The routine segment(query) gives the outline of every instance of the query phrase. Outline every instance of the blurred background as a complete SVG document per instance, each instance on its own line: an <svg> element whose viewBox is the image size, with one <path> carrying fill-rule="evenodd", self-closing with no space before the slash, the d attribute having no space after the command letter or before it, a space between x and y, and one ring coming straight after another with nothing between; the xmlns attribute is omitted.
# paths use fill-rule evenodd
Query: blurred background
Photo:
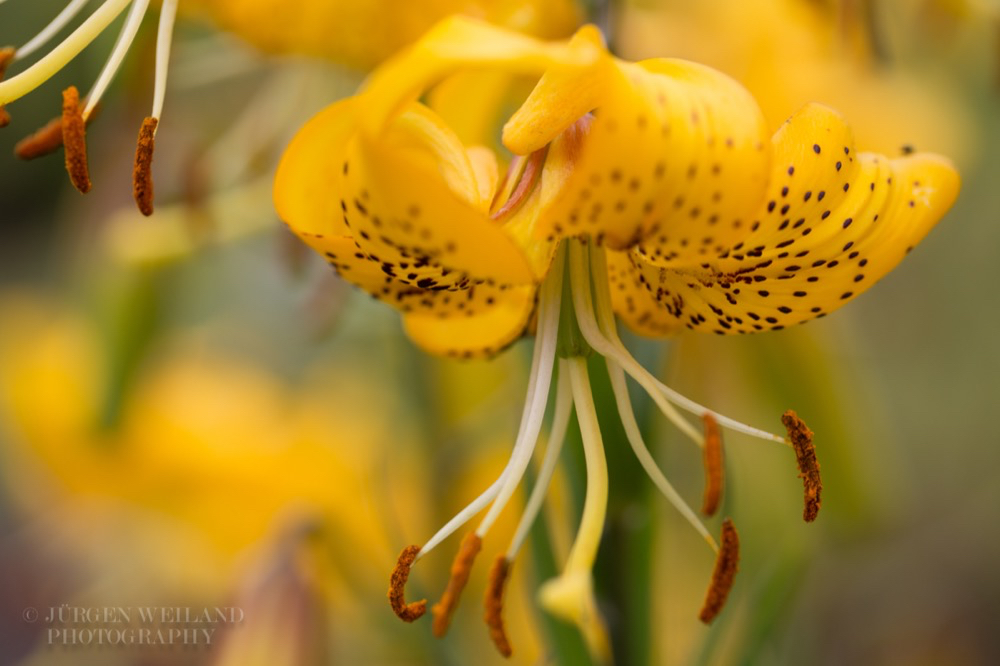
<svg viewBox="0 0 1000 666"><path fill-rule="evenodd" d="M697 60L726 71L753 91L773 127L808 100L841 110L856 130L859 148L895 155L910 147L949 155L963 176L957 207L898 269L844 311L796 329L749 337L682 336L671 341L627 340L636 357L689 397L753 425L780 431L780 412L794 407L814 431L824 476L824 508L816 524L801 522L801 485L787 450L734 434L728 438L726 513L740 526L744 554L729 608L710 629L696 620L713 562L699 538L664 503L628 453L603 380L595 381L611 470L611 506L595 577L618 664L994 664L1000 661L1000 531L1000 442L990 418L997 405L1000 352L992 340L1000 314L990 283L1000 275L1000 5L989 0L675 0L592 3L516 0L428 3L417 12L404 2L303 2L293 17L276 0L183 2L155 159L157 213L144 219L131 203L130 180L136 133L151 101L156 22L148 18L87 137L94 190L84 198L69 186L60 154L24 163L13 156L13 144L59 113L61 89L94 81L114 40L115 26L41 89L7 107L13 120L0 139L0 664L502 664L489 643L478 603L488 566L480 561L448 638L435 641L425 624L401 625L384 601L389 572L401 547L422 541L496 478L506 459L524 398L530 341L489 363L430 359L405 340L396 314L349 288L292 238L273 213L269 184L284 143L313 112L353 91L373 65L450 11L461 10L547 37L567 36L585 18L602 24L616 53L628 59L667 55ZM582 488L581 457L572 437L549 507L514 570L506 613L517 664L587 664L580 637L540 612L533 592L554 570L576 525ZM239 608L239 622L216 622L210 644L100 645L88 629L139 626L65 615L72 608ZM634 400L660 464L690 503L701 495L701 461L637 393ZM0 5L0 44L23 44L61 9L60 2L11 0ZM446 580L457 537L414 569L408 596L435 598ZM518 513L515 505L485 544L484 559L505 547Z"/></svg>

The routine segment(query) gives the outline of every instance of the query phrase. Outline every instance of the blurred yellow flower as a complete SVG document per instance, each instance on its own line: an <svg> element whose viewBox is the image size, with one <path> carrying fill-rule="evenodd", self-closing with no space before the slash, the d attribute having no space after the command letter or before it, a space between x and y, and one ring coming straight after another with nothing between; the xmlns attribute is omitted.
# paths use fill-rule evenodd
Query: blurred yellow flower
<svg viewBox="0 0 1000 666"><path fill-rule="evenodd" d="M319 364L295 387L261 368L204 346L197 335L179 336L163 353L152 356L127 396L115 429L102 428L100 397L110 369L93 328L85 319L35 293L0 293L0 441L5 499L30 524L54 531L51 540L61 551L96 563L81 603L146 604L228 600L245 611L246 625L229 633L213 657L217 663L327 663L321 656L329 646L349 664L360 654L371 663L421 655L421 648L409 641L385 643L369 608L394 557L395 525L427 526L453 496L429 497L422 490L429 471L407 429L393 423L391 402L371 379ZM511 602L519 612L512 633L522 641L524 664L538 659L541 649L522 594L516 589ZM494 471L501 461L491 460L455 487L456 495ZM502 525L501 534L513 532L513 525Z"/></svg>
<svg viewBox="0 0 1000 666"><path fill-rule="evenodd" d="M461 13L541 37L554 38L568 35L580 22L580 10L572 0L436 0L417 3L400 0L380 0L361 2L338 0L299 3L293 11L281 0L198 0L182 6L183 10L209 17L216 25L236 33L259 48L273 53L294 53L315 56L366 68L373 66L415 40L435 22L453 13Z"/></svg>
<svg viewBox="0 0 1000 666"><path fill-rule="evenodd" d="M851 129L835 111L812 103L799 111L768 140L768 126L752 97L732 79L701 65L667 58L630 63L610 56L597 29L587 25L567 42L544 42L455 16L440 23L412 47L377 69L361 92L322 111L292 140L275 177L275 201L280 215L295 232L352 283L401 311L408 335L428 352L465 357L493 355L534 327L537 339L523 420L508 467L496 482L425 544L402 551L389 598L399 617L411 621L424 613L425 602L405 603L402 589L411 566L492 501L488 515L463 544L442 602L434 607L436 635L443 633L481 541L523 477L539 435L557 357L561 357L553 430L542 471L511 547L495 563L486 597L487 620L500 653L510 654L499 613L503 583L544 495L572 408L578 412L589 479L581 526L562 575L541 587L540 601L550 611L580 626L595 656L606 659L609 650L593 597L591 571L602 531L608 488L604 454L584 357L594 350L605 357L619 413L635 454L656 485L719 554L701 618L710 622L726 599L738 556L738 538L730 520L724 521L721 548L665 478L643 442L629 402L624 373L634 377L667 416L704 451L712 496L718 493L721 454L720 425L794 447L806 488L806 521L816 517L821 484L810 432L792 411L784 416L788 439L737 423L671 391L635 361L618 338L614 313L640 334L665 335L686 328L723 334L774 330L826 315L861 293L895 266L947 211L958 193L958 176L946 159L925 153L892 159L856 151ZM465 145L443 118L460 114L418 102L435 84L452 85L470 67L537 79L535 89L503 126L503 144L515 157L501 179L500 156L487 146ZM704 435L676 412L674 404L704 418ZM452 89L445 100L462 100ZM706 513L718 502L707 498Z"/></svg>
<svg viewBox="0 0 1000 666"><path fill-rule="evenodd" d="M711 0L695 3L673 0L661 0L655 3L624 2L616 34L624 57L635 58L668 55L693 59L726 72L743 83L758 101L771 129L777 129L789 115L808 102L822 100L850 118L859 144L870 150L896 155L905 146L945 152L958 161L973 146L965 116L969 112L948 94L948 81L929 68L916 70L900 67L878 50L903 38L912 42L922 39L919 34L884 34L905 12L925 11L930 3L767 0L747 3L736 0Z"/></svg>

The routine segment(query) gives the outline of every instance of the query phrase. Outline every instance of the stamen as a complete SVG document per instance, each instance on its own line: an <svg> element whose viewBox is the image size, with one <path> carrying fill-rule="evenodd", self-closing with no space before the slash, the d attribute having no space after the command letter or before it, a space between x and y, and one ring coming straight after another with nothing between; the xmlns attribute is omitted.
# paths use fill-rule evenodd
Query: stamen
<svg viewBox="0 0 1000 666"><path fill-rule="evenodd" d="M120 67L131 45L140 26L150 0L134 0L111 53L95 84L87 96L87 104L83 113L84 117L89 116L93 108L97 104Z"/></svg>
<svg viewBox="0 0 1000 666"><path fill-rule="evenodd" d="M502 616L504 595L506 583L509 577L512 562L503 555L499 555L490 570L488 584L484 602L485 610L484 618L489 629L490 637L500 654L508 658L512 655L512 648L507 637Z"/></svg>
<svg viewBox="0 0 1000 666"><path fill-rule="evenodd" d="M405 622L413 622L424 614L426 610L426 599L406 604L405 597L405 587L412 567L420 548L414 544L403 549L399 556L397 563L392 572L388 594L388 598L391 606L396 615Z"/></svg>
<svg viewBox="0 0 1000 666"><path fill-rule="evenodd" d="M706 445L703 451L703 459L706 477L706 482L703 499L702 513L708 516L713 516L718 508L722 491L724 474L723 461L722 440L717 421L710 413L704 413L703 418L705 429L705 441Z"/></svg>
<svg viewBox="0 0 1000 666"><path fill-rule="evenodd" d="M85 122L81 114L79 103L79 94L75 86L71 86L63 92L62 138L65 149L65 159L66 167L72 183L82 193L87 193L91 188L91 184L87 162L85 127Z"/></svg>
<svg viewBox="0 0 1000 666"><path fill-rule="evenodd" d="M16 60L24 59L43 46L75 17L83 7L87 4L90 0L71 0L57 16L34 37L17 50Z"/></svg>
<svg viewBox="0 0 1000 666"><path fill-rule="evenodd" d="M570 241L570 248L573 300L581 333L592 348L604 357L613 359L644 388L666 417L680 430L700 446L704 445L701 434L675 410L658 389L653 376L631 356L618 338L614 327L613 312L599 303L600 315L605 322L606 334L598 328L591 292L590 264L587 257L587 248L577 241ZM603 249L597 248L593 256L596 275L594 280L599 292L606 287L607 281L605 264L600 262L603 257ZM610 296L607 302L610 309Z"/></svg>
<svg viewBox="0 0 1000 666"><path fill-rule="evenodd" d="M0 82L4 78L8 64L12 62L15 56L16 50L12 47L0 48ZM10 121L10 117L1 103L0 105L0 128L6 127Z"/></svg>
<svg viewBox="0 0 1000 666"><path fill-rule="evenodd" d="M30 160L53 152L63 144L62 127L62 118L58 117L52 120L39 130L18 142L14 149L16 156L24 160Z"/></svg>
<svg viewBox="0 0 1000 666"><path fill-rule="evenodd" d="M677 406L699 416L710 413L722 426L748 435L782 444L790 445L785 438L753 427L721 414L695 402L666 385L640 366L638 369L647 377L641 380L628 365L622 364L632 377L643 386L662 410L659 394ZM592 247L591 250L594 273L599 277L595 279L596 291L596 314L604 334L610 342L618 348L620 353L631 358L617 334L607 281L602 277L607 275L606 256L602 248ZM693 430L682 428L691 438ZM677 423L668 413L664 412L672 421ZM702 443L700 437L696 441Z"/></svg>
<svg viewBox="0 0 1000 666"><path fill-rule="evenodd" d="M608 472L596 409L594 405L586 360L578 357L567 360L575 405L583 443L587 481L580 527L567 559L565 573L591 570L596 556L606 517L608 490Z"/></svg>
<svg viewBox="0 0 1000 666"><path fill-rule="evenodd" d="M601 435L589 379L586 358L572 357L566 360L569 371L574 402L582 438L587 478L583 508L579 527L562 573L557 577L546 581L538 591L538 600L547 610L558 617L576 624L585 638L589 650L598 663L610 662L611 651L606 629L601 620L593 595L592 570L600 543L606 516L608 492L608 472Z"/></svg>
<svg viewBox="0 0 1000 666"><path fill-rule="evenodd" d="M517 438L509 461L498 479L485 491L446 523L420 550L417 556L418 561L453 533L498 496L512 474L516 474L516 468L526 441L526 431L538 407L537 402L546 398L551 379L552 359L558 326L558 311L544 315L548 311L540 307L543 314L540 319L530 373L527 395ZM552 297L561 287L563 256L561 251L556 257L549 277L543 285L542 303L552 302ZM545 405L543 401L538 419L538 429ZM478 532L481 538L485 533L481 526ZM547 338L552 338L551 344L543 343ZM558 281L555 285L549 284L553 279ZM547 378L543 381L541 377L546 374ZM522 469L517 479L524 474ZM545 396L541 396L543 387ZM530 460L530 451L526 459Z"/></svg>
<svg viewBox="0 0 1000 666"><path fill-rule="evenodd" d="M548 149L547 145L525 157L520 158L524 162L512 163L508 176L515 175L519 177L509 197L496 212L491 215L491 220L502 221L515 212L533 190L541 175Z"/></svg>
<svg viewBox="0 0 1000 666"><path fill-rule="evenodd" d="M799 476L803 480L804 488L804 508L803 517L806 522L813 522L818 515L821 503L821 495L822 485L819 466L813 442L813 433L793 410L788 410L782 416L782 422L785 426L796 454L797 462L800 471Z"/></svg>
<svg viewBox="0 0 1000 666"><path fill-rule="evenodd" d="M29 68L6 81L0 83L0 104L6 104L32 91L50 78L63 67L88 45L129 5L132 0L107 0L67 38Z"/></svg>
<svg viewBox="0 0 1000 666"><path fill-rule="evenodd" d="M559 365L558 382L556 392L554 413L546 450L540 470L531 494L506 555L506 559L513 562L540 510L550 483L564 442L573 405L571 388L569 382L569 371L565 361L561 359Z"/></svg>
<svg viewBox="0 0 1000 666"><path fill-rule="evenodd" d="M141 213L146 216L150 216L153 212L153 183L151 169L155 141L154 137L158 119L154 117L146 117L143 122L138 137L133 172L133 191L134 199Z"/></svg>
<svg viewBox="0 0 1000 666"><path fill-rule="evenodd" d="M628 392L623 369L613 360L605 359L620 418L633 452L647 474L660 491L671 504L705 540L714 551L718 552L719 548L714 538L681 496L667 479L658 466L643 439L635 418Z"/></svg>
<svg viewBox="0 0 1000 666"><path fill-rule="evenodd" d="M460 596L468 581L475 558L481 549L482 541L474 532L470 532L464 537L459 550L452 564L450 578L445 591L440 601L431 608L434 616L432 631L436 637L441 638L445 636L449 627L453 613L459 602Z"/></svg>
<svg viewBox="0 0 1000 666"><path fill-rule="evenodd" d="M735 575L738 570L739 554L739 537L731 519L727 518L722 523L721 545L716 561L707 595L699 616L701 621L708 624L720 613L727 599L733 584Z"/></svg>
<svg viewBox="0 0 1000 666"><path fill-rule="evenodd" d="M16 156L24 160L29 160L46 155L56 150L63 145L62 120L61 116L52 120L43 127L17 143L14 150ZM93 113L86 119L85 123L88 127L97 117L100 107L96 107Z"/></svg>
<svg viewBox="0 0 1000 666"><path fill-rule="evenodd" d="M178 0L163 0L161 5L157 36L154 88L154 101L151 116L158 119L161 117L165 96L169 62L169 58L172 41L173 31L177 10Z"/></svg>
<svg viewBox="0 0 1000 666"><path fill-rule="evenodd" d="M790 446L787 439L778 435L753 427L709 409L702 405L686 397L657 379L654 378L654 382L667 399L679 407L691 413L700 415L709 414L713 416L719 424L731 430L762 439Z"/></svg>
<svg viewBox="0 0 1000 666"><path fill-rule="evenodd" d="M539 325L536 344L542 347L536 388L527 419L511 454L510 469L497 497L476 531L480 537L484 537L513 494L529 463L539 436L548 398L557 341L562 284L563 252L558 251L548 276L542 286L539 308Z"/></svg>

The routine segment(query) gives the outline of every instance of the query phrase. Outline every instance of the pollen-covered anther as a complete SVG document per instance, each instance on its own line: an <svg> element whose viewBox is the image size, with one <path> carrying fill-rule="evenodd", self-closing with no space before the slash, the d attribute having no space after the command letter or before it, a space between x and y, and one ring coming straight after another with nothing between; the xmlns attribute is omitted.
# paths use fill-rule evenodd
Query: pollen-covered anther
<svg viewBox="0 0 1000 666"><path fill-rule="evenodd" d="M5 47L0 50L0 81L3 80L7 67L14 57L16 52L15 48L11 47ZM5 111L4 105L0 104L0 128L6 127L10 121L10 115Z"/></svg>
<svg viewBox="0 0 1000 666"><path fill-rule="evenodd" d="M74 186L82 193L87 193L91 188L87 158L85 121L83 117L78 91L75 86L71 86L63 91L62 123L62 139L65 151L65 160L67 171Z"/></svg>
<svg viewBox="0 0 1000 666"><path fill-rule="evenodd" d="M51 120L44 126L32 134L19 141L15 146L14 152L17 157L24 160L29 160L44 156L56 150L63 145L62 117L60 116ZM88 127L96 118L101 107L97 104L85 120Z"/></svg>
<svg viewBox="0 0 1000 666"><path fill-rule="evenodd" d="M712 414L706 412L703 416L705 445L703 451L703 459L706 478L703 499L702 512L707 516L713 516L717 511L721 497L724 479L722 440L720 429L718 423Z"/></svg>
<svg viewBox="0 0 1000 666"><path fill-rule="evenodd" d="M154 117L146 117L143 122L138 135L133 172L133 193L134 199L140 211L144 216L150 216L153 212L153 184L151 168L155 142L155 135L158 119Z"/></svg>
<svg viewBox="0 0 1000 666"><path fill-rule="evenodd" d="M405 587L412 567L417 555L420 551L420 546L412 545L403 549L392 572L388 594L388 598L391 606L396 615L405 622L412 622L421 617L426 611L426 600L408 603L405 600Z"/></svg>
<svg viewBox="0 0 1000 666"><path fill-rule="evenodd" d="M727 518L723 522L719 549L709 588L702 608L699 615L701 621L708 624L720 613L730 593L738 567L739 559L739 537L731 519Z"/></svg>
<svg viewBox="0 0 1000 666"><path fill-rule="evenodd" d="M793 410L788 410L782 416L782 422L786 428L790 440L796 455L799 472L799 477L803 480L804 488L804 506L803 517L806 522L811 522L816 519L821 505L821 497L822 485L819 466L813 441L813 433Z"/></svg>
<svg viewBox="0 0 1000 666"><path fill-rule="evenodd" d="M454 610L457 608L461 594L468 581L475 558L481 549L482 539L474 532L470 532L464 537L457 554L452 564L449 582L439 602L432 607L432 613L434 617L432 628L433 634L439 638L444 637L448 630Z"/></svg>
<svg viewBox="0 0 1000 666"><path fill-rule="evenodd" d="M484 602L485 611L484 618L489 629L490 637L499 652L505 657L509 658L512 654L512 649L506 633L502 615L504 594L511 567L511 561L504 555L500 555L496 559L489 573L488 584Z"/></svg>
<svg viewBox="0 0 1000 666"><path fill-rule="evenodd" d="M507 174L508 179L514 177L518 178L517 183L510 183L513 187L509 196L490 217L497 221L502 221L512 215L531 194L540 179L548 150L548 145L524 157L518 156L515 162L512 162ZM497 195L503 192L505 188L501 188Z"/></svg>

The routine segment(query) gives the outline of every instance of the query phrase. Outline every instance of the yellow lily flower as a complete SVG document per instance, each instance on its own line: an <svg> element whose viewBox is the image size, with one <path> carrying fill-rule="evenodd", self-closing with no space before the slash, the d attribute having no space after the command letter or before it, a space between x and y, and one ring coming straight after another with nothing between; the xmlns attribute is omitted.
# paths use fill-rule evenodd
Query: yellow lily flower
<svg viewBox="0 0 1000 666"><path fill-rule="evenodd" d="M596 28L587 25L567 42L543 42L459 17L438 24L415 45L378 69L359 93L320 112L296 135L278 168L275 203L283 220L348 281L401 311L405 328L415 343L432 353L463 357L491 356L533 329L536 341L523 421L507 467L495 483L423 545L405 548L393 576L389 600L400 617L410 622L423 614L426 602L406 603L402 591L411 566L485 507L491 507L477 529L463 541L446 594L434 609L436 634L443 634L481 542L519 484L538 439L557 361L559 368L552 431L541 471L512 544L494 565L485 604L491 636L502 654L511 654L500 615L503 583L544 496L574 406L582 433L588 481L581 525L562 575L542 586L539 600L549 611L580 626L596 658L608 656L607 640L592 596L591 571L603 526L608 487L601 437L584 357L593 350L604 356L625 432L638 459L659 489L719 554L701 618L708 623L722 609L737 567L739 538L730 520L723 521L721 547L660 471L639 433L626 386L626 372L643 387L665 415L704 451L708 481L704 511L711 514L721 491L721 426L792 447L805 485L805 520L814 520L820 507L821 481L810 429L790 410L783 417L787 438L752 428L698 405L659 382L633 359L618 337L614 315L643 335L667 335L686 328L723 334L774 330L826 315L862 293L895 266L949 209L958 194L959 178L946 158L921 153L895 159L857 151L849 126L835 111L814 103L802 108L771 137L753 97L727 76L695 63L669 59L623 62L608 53ZM503 127L503 145L514 155L504 179L498 176L501 155L484 146L466 145L444 121L455 109L433 109L435 86L454 86L470 70L534 77L538 84ZM678 414L674 405L702 417L704 433Z"/></svg>

